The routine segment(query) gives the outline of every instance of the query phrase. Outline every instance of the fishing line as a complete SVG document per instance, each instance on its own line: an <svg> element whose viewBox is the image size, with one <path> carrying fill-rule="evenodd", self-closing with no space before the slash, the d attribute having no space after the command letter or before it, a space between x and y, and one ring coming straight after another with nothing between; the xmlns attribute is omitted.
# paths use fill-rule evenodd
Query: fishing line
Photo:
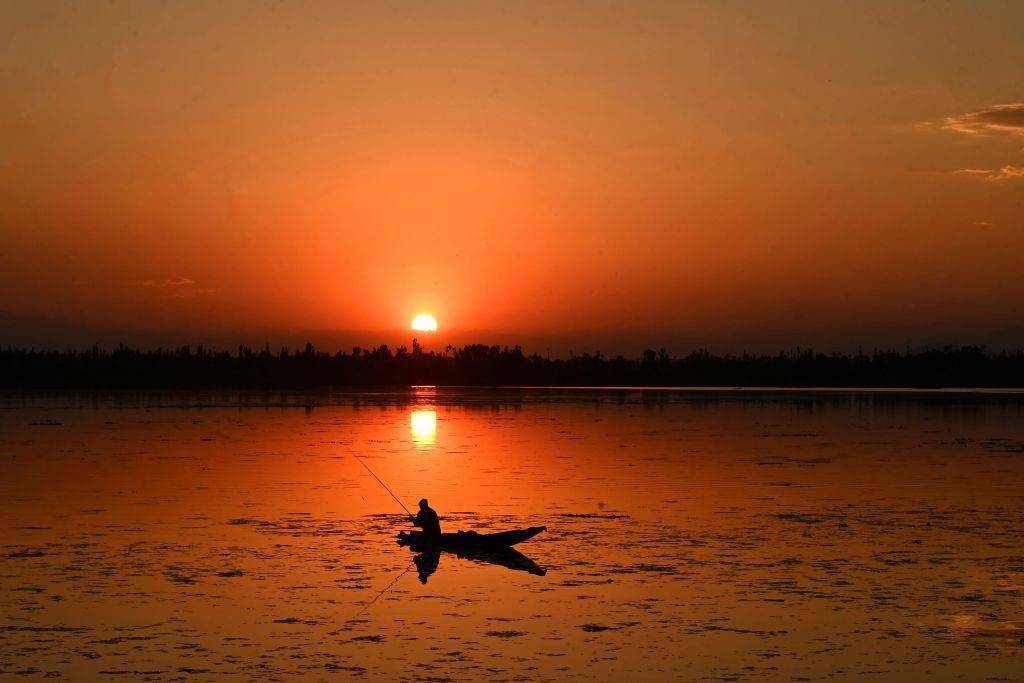
<svg viewBox="0 0 1024 683"><path fill-rule="evenodd" d="M370 468L358 455L352 455L356 460L360 462L363 466L374 478L392 497L405 511L410 518L414 517L414 516L396 495L391 490Z"/></svg>

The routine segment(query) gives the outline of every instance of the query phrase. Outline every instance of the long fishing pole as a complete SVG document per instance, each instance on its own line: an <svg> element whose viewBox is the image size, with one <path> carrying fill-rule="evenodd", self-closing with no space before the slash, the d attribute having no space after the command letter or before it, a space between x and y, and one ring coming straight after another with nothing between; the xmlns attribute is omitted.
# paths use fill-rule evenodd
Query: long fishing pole
<svg viewBox="0 0 1024 683"><path fill-rule="evenodd" d="M402 502L391 490L370 468L360 457L361 456L354 455L355 459L360 462L363 466L380 484L405 511L410 518L415 517Z"/></svg>

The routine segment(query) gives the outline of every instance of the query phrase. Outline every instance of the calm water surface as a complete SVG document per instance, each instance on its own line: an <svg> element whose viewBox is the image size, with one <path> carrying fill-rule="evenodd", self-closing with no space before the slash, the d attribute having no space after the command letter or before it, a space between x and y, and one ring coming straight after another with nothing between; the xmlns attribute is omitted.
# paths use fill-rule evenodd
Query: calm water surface
<svg viewBox="0 0 1024 683"><path fill-rule="evenodd" d="M223 678L434 680L1024 680L1024 396L848 393L496 392L419 389L409 392L318 395L9 396L0 401L0 672L75 679L201 680ZM427 495L448 529L499 530L545 524L549 531L519 546L516 561L441 555L436 568L395 543L394 534L408 526L395 503L353 456L358 455L410 506Z"/></svg>

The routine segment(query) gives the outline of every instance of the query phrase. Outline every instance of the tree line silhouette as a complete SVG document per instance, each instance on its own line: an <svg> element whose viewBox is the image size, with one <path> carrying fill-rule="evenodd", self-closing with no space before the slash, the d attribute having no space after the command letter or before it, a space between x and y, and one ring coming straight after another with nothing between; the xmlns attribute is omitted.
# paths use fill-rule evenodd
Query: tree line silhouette
<svg viewBox="0 0 1024 683"><path fill-rule="evenodd" d="M608 357L599 352L558 359L524 354L521 348L473 344L457 348L449 346L442 352L425 352L415 339L411 349L384 346L333 353L321 352L308 343L300 350L240 347L234 352L212 350L201 346L146 350L120 346L114 350L58 351L10 348L0 351L0 387L7 389L69 389L259 387L271 388L381 385L554 386L943 387L1024 387L1024 351L987 353L980 347L968 346L905 352L875 350L869 354L826 354L807 349L769 355L715 355L703 349L681 357L671 357L663 350L645 350L640 358Z"/></svg>

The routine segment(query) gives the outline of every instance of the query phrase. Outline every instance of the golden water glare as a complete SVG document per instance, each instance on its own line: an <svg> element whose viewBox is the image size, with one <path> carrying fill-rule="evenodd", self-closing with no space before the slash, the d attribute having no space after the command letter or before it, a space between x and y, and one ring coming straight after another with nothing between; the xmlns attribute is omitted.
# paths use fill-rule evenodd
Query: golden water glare
<svg viewBox="0 0 1024 683"><path fill-rule="evenodd" d="M412 410L410 418L410 427L413 444L420 450L429 450L433 448L436 442L437 421L435 409L422 409L420 410Z"/></svg>

